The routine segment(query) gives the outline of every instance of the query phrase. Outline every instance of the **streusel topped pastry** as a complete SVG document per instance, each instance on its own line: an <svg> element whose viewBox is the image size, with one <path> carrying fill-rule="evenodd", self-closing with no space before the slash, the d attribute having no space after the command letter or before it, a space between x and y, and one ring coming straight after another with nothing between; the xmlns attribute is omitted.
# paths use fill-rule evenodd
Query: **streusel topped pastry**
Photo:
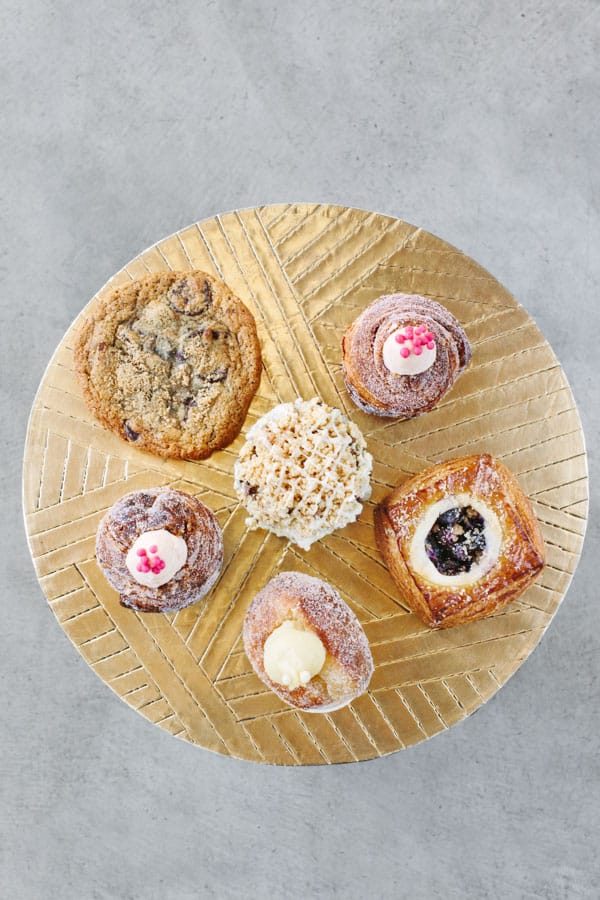
<svg viewBox="0 0 600 900"><path fill-rule="evenodd" d="M321 537L356 520L362 509L362 501L370 497L370 476L373 459L366 449L366 442L359 429L338 410L315 398L309 401L299 400L278 405L256 422L248 432L246 441L235 464L235 490L249 513L248 524L252 527L262 527L289 539L305 550Z"/></svg>

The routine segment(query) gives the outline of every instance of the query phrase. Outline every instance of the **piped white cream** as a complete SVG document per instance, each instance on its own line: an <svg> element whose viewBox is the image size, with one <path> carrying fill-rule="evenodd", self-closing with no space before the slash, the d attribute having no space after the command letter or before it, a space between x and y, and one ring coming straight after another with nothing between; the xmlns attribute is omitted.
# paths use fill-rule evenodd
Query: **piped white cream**
<svg viewBox="0 0 600 900"><path fill-rule="evenodd" d="M424 326L405 326L394 331L385 341L382 349L383 361L386 368L394 374L413 376L428 370L434 363L436 358L436 344L432 333L427 331ZM430 341L424 338L431 335ZM418 334L416 329L423 329Z"/></svg>
<svg viewBox="0 0 600 900"><path fill-rule="evenodd" d="M127 553L126 564L131 575L138 583L151 588L159 587L167 582L180 570L187 560L187 545L184 539L164 529L159 529L142 533L133 544Z"/></svg>
<svg viewBox="0 0 600 900"><path fill-rule="evenodd" d="M287 620L275 629L265 641L263 661L265 670L270 680L291 690L306 684L322 670L326 657L325 647L317 634L291 621Z"/></svg>

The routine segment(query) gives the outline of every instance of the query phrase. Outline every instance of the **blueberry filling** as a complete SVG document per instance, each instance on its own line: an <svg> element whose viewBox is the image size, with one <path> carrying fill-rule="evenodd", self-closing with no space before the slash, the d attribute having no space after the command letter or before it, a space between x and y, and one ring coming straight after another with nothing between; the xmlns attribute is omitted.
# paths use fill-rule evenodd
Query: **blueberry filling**
<svg viewBox="0 0 600 900"><path fill-rule="evenodd" d="M438 516L425 541L426 554L440 574L450 576L469 572L472 566L478 563L486 547L485 522L482 516L471 506L451 508Z"/></svg>

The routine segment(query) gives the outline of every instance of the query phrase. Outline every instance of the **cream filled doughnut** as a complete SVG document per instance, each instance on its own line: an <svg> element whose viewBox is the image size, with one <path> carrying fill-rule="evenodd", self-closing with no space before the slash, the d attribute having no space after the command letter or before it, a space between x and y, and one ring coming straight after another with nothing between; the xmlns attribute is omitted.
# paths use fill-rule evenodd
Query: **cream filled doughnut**
<svg viewBox="0 0 600 900"><path fill-rule="evenodd" d="M259 678L285 702L308 712L330 712L347 704L366 690L373 671L373 663L367 638L357 618L333 587L319 579L297 572L283 572L272 579L254 598L245 616L243 634L246 655Z"/></svg>

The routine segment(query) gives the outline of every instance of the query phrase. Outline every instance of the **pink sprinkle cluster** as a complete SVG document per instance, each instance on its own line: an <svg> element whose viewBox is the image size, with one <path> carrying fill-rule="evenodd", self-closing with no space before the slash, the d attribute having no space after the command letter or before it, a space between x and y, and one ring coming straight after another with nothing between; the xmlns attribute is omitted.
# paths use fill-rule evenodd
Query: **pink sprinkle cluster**
<svg viewBox="0 0 600 900"><path fill-rule="evenodd" d="M146 573L151 571L155 574L159 574L164 569L166 564L164 560L157 555L150 557L149 554L157 554L158 548L155 544L148 548L148 553L145 549L141 548L137 550L137 556L141 558L136 568L138 572Z"/></svg>
<svg viewBox="0 0 600 900"><path fill-rule="evenodd" d="M412 352L416 356L421 356L424 347L432 351L435 347L434 338L434 334L424 325L415 326L409 325L403 328L395 337L396 342L403 345L400 350L400 355L404 358L408 358ZM406 342L409 342L410 346L405 346Z"/></svg>

